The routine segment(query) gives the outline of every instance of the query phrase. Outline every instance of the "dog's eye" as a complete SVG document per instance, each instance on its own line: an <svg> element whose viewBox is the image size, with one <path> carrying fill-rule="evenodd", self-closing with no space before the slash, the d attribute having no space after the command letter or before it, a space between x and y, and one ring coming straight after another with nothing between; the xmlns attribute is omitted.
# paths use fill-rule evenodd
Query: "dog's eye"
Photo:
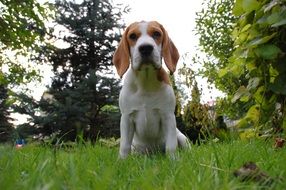
<svg viewBox="0 0 286 190"><path fill-rule="evenodd" d="M161 37L161 33L157 31L154 31L152 35L153 38L156 39L160 38Z"/></svg>
<svg viewBox="0 0 286 190"><path fill-rule="evenodd" d="M129 35L129 38L134 41L137 40L137 35L134 33L133 33Z"/></svg>

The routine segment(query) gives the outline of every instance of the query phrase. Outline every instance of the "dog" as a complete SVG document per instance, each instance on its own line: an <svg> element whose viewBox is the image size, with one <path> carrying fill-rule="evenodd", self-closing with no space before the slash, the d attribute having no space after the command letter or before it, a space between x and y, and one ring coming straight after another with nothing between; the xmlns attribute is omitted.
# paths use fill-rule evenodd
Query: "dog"
<svg viewBox="0 0 286 190"><path fill-rule="evenodd" d="M125 79L119 97L119 105L121 113L120 128L120 143L119 154L120 158L126 158L130 153L132 149L135 152L147 154L162 151L174 157L177 146L183 147L187 147L188 143L187 137L178 130L176 126L176 122L174 113L175 111L176 100L172 86L167 73L162 66L162 57L171 74L175 72L176 66L179 58L179 54L176 47L161 24L155 21L148 22L143 21L133 23L127 27L117 48L113 56L113 62L120 77L125 74Z"/></svg>

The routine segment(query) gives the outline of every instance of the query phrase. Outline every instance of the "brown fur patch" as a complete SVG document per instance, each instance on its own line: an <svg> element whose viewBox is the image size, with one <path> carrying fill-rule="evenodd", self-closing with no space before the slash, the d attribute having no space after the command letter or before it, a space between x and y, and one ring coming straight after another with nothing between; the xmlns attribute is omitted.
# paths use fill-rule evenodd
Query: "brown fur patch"
<svg viewBox="0 0 286 190"><path fill-rule="evenodd" d="M157 73L157 79L160 81L165 83L169 85L171 84L170 81L168 73L162 68L158 70Z"/></svg>

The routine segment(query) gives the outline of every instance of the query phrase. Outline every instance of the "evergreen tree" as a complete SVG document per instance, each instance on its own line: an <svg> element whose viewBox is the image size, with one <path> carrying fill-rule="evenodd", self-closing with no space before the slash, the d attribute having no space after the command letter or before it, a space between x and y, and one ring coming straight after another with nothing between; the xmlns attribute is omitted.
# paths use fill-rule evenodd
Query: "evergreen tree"
<svg viewBox="0 0 286 190"><path fill-rule="evenodd" d="M90 71L96 72L96 76L97 76L104 71L106 72L110 70L112 55L115 49L114 42L119 41L119 35L114 31L118 31L123 27L119 22L121 14L120 12L115 13L115 8L106 0L84 0L80 5L74 2L66 1L56 1L55 5L57 10L56 22L66 28L70 34L68 34L63 37L57 37L57 39L65 42L71 46L69 48L63 49L55 48L49 58L53 65L53 70L55 74L52 85L53 89L61 90L67 88L72 88L76 82L80 82L89 75Z"/></svg>
<svg viewBox="0 0 286 190"><path fill-rule="evenodd" d="M6 142L10 140L11 140L13 134L14 128L13 128L11 123L9 122L12 120L9 116L9 107L6 101L7 101L8 97L8 91L7 87L4 86L6 85L0 85L0 143L2 142Z"/></svg>
<svg viewBox="0 0 286 190"><path fill-rule="evenodd" d="M61 40L69 44L69 47L64 49L53 47L45 47L44 54L52 64L54 75L51 86L46 93L50 98L43 96L41 101L37 102L41 115L39 118L39 113L31 113L32 120L29 125L38 129L37 133L45 136L53 134L63 140L76 140L79 134L94 141L99 135L111 134L105 130L111 130L110 127L119 125L119 116L117 106L117 102L119 91L119 80L113 79L112 68L112 56L115 49L115 45L119 40L120 35L118 33L123 26L119 21L121 16L121 8L113 7L108 0L85 0L81 3L66 1L56 1L55 5L56 9L56 22L65 27L68 31L65 36L61 37L55 36L56 40Z"/></svg>
<svg viewBox="0 0 286 190"><path fill-rule="evenodd" d="M202 139L203 139L208 135L210 126L210 119L208 111L208 106L201 104L200 99L201 93L199 89L196 81L194 79L193 87L191 93L191 101L188 102L184 109L184 113L183 117L185 125L185 132L189 138L193 143L199 143L201 138Z"/></svg>

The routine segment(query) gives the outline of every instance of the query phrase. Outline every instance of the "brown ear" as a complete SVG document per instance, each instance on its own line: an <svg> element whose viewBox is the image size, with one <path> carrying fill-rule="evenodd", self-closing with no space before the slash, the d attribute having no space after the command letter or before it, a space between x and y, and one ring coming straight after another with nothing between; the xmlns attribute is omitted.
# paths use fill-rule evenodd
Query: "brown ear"
<svg viewBox="0 0 286 190"><path fill-rule="evenodd" d="M122 37L120 42L119 43L118 47L115 52L113 56L113 60L112 60L117 70L118 75L121 77L123 76L129 67L130 62L129 58L130 56L129 52L129 48L127 38L128 28L127 28Z"/></svg>
<svg viewBox="0 0 286 190"><path fill-rule="evenodd" d="M161 24L161 28L163 32L163 40L162 51L162 55L164 59L164 61L167 67L170 71L171 75L172 74L175 72L177 63L180 56L179 57L179 53L176 47L172 41L169 37L166 31L162 25Z"/></svg>

